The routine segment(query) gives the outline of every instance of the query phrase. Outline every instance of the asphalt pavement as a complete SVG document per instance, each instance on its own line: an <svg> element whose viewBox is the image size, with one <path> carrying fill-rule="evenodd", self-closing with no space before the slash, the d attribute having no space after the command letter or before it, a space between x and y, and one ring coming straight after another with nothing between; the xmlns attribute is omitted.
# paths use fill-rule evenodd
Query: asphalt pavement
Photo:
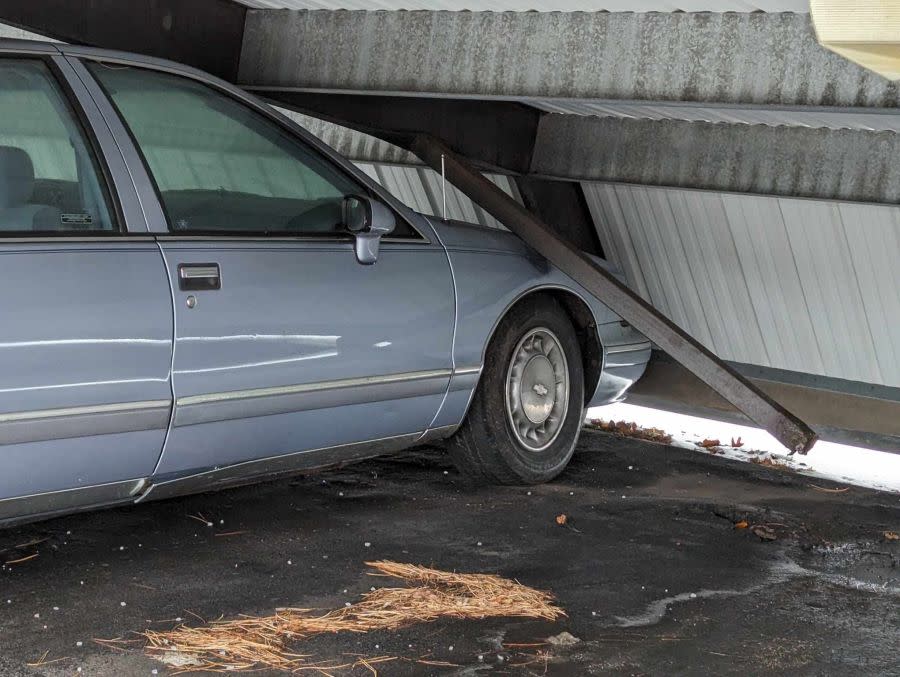
<svg viewBox="0 0 900 677"><path fill-rule="evenodd" d="M890 537L900 530L900 496L829 483L775 469L719 459L711 455L586 431L572 465L558 481L539 487L472 487L463 482L439 449L425 449L290 480L138 506L72 516L0 532L0 675L165 675L173 669L143 655L139 641L118 651L93 641L223 617L272 614L279 607L338 609L383 581L368 576L365 561L387 559L464 572L500 574L554 594L568 617L553 622L521 619L443 620L394 632L321 636L294 646L321 661L346 660L348 656L393 656L396 660L376 666L380 675L900 675L900 542ZM370 675L363 665L333 674Z"/></svg>

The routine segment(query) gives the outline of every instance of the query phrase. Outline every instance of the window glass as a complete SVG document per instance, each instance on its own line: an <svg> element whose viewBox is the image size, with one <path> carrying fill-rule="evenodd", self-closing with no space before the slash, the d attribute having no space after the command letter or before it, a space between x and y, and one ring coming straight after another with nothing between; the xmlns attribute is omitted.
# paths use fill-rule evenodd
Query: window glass
<svg viewBox="0 0 900 677"><path fill-rule="evenodd" d="M173 232L235 234L341 234L341 203L345 195L369 192L327 160L259 113L209 86L190 79L156 71L93 62L90 67L115 104L132 133L155 180Z"/></svg>
<svg viewBox="0 0 900 677"><path fill-rule="evenodd" d="M94 161L83 134L46 64L38 60L0 59L0 233L50 233L69 234L73 231L113 231L114 227Z"/></svg>

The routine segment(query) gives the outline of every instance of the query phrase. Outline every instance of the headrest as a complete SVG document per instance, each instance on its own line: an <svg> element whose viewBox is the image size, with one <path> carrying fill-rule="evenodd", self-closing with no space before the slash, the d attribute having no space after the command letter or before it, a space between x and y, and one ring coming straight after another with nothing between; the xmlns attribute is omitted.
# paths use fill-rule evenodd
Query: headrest
<svg viewBox="0 0 900 677"><path fill-rule="evenodd" d="M31 159L27 152L21 148L9 146L0 146L0 208L6 208L18 206L27 203L32 196L34 181L34 171Z"/></svg>

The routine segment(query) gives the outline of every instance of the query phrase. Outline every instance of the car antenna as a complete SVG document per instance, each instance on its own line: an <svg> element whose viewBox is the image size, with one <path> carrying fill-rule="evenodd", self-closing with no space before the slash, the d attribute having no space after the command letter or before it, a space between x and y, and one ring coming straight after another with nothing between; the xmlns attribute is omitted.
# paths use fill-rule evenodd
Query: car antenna
<svg viewBox="0 0 900 677"><path fill-rule="evenodd" d="M446 187L445 154L441 154L441 178L442 200L442 217L445 222L447 219L446 191Z"/></svg>

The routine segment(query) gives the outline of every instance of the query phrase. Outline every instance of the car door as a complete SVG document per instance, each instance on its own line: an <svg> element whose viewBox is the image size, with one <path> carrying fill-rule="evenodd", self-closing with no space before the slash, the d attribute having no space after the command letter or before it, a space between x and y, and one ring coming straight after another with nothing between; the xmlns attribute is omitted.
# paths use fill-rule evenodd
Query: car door
<svg viewBox="0 0 900 677"><path fill-rule="evenodd" d="M104 123L78 80L73 78L66 62L47 46L24 53L0 50L0 285L0 486L0 520L123 499L135 493L154 469L161 452L171 410L172 309L169 285L160 250L148 232L121 158Z"/></svg>
<svg viewBox="0 0 900 677"><path fill-rule="evenodd" d="M423 219L413 228L414 215L396 212L397 229L382 241L377 263L361 266L354 253L353 241L340 228L342 199L349 194L374 195L363 174L331 157L238 92L200 78L122 63L85 61L127 127L159 196L163 210L151 227L158 232L174 292L176 324L173 383L176 400L174 420L157 473L160 478L307 450L339 447L366 440L413 439L430 426L449 385L454 315L454 286L446 253ZM132 167L136 177L145 168Z"/></svg>

